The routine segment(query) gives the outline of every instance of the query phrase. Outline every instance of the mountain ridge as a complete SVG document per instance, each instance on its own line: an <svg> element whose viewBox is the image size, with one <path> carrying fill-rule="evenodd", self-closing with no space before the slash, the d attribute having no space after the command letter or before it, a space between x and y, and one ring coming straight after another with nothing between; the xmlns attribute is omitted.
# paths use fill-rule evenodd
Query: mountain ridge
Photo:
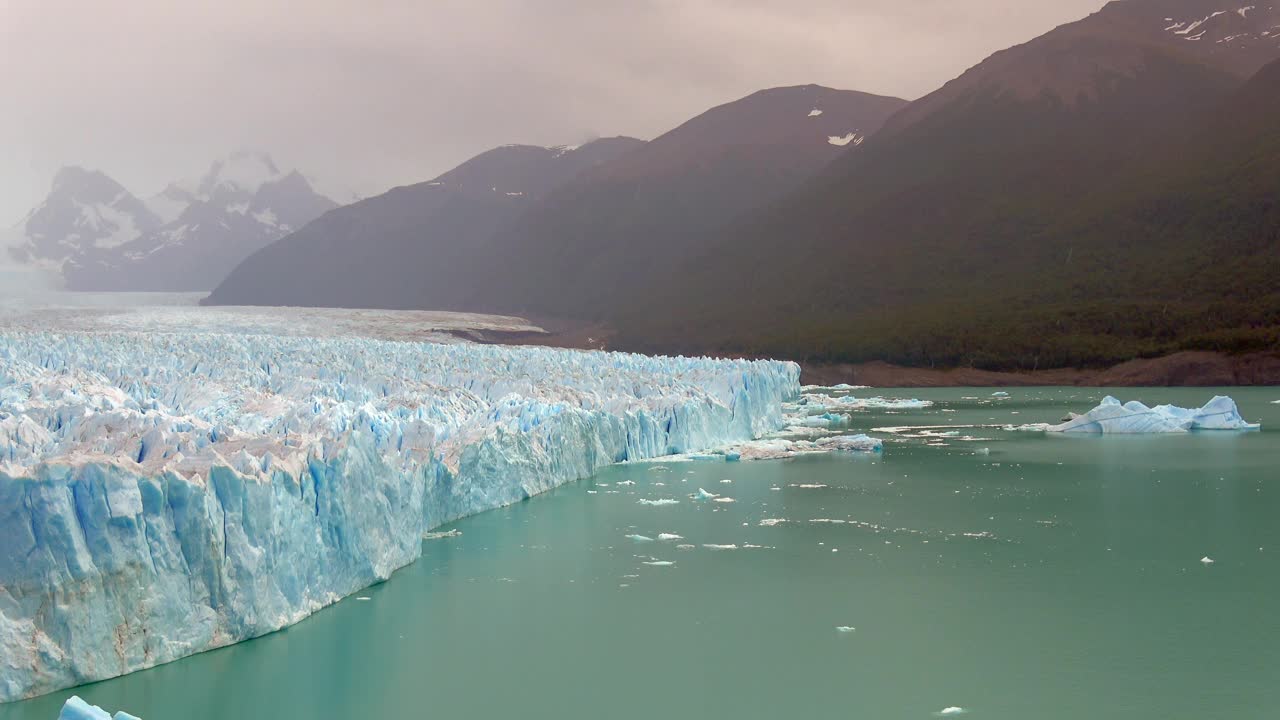
<svg viewBox="0 0 1280 720"><path fill-rule="evenodd" d="M337 205L315 192L298 171L281 172L267 153L241 150L213 163L200 179L172 182L158 194L143 201L101 171L69 166L57 171L47 199L29 213L11 233L9 253L13 259L60 277L67 289L87 291L146 290L186 291L210 289L244 256Z"/></svg>

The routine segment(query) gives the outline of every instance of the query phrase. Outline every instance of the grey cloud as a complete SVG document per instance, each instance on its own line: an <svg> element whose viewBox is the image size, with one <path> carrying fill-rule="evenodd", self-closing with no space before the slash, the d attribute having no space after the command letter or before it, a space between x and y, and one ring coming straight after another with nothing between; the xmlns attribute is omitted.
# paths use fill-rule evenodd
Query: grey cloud
<svg viewBox="0 0 1280 720"><path fill-rule="evenodd" d="M1094 11L1103 0L970 0L807 0L431 0L194 1L152 0L106 3L77 0L8 0L0 3L0 83L6 102L0 116L0 223L12 222L42 197L58 165L79 164L102 169L139 194L154 192L170 179L197 174L215 157L245 146L270 150L280 162L371 192L430 177L491 146L508 142L558 144L604 133L651 137L711 106L768 86L812 83L914 98L926 93L991 53Z"/></svg>

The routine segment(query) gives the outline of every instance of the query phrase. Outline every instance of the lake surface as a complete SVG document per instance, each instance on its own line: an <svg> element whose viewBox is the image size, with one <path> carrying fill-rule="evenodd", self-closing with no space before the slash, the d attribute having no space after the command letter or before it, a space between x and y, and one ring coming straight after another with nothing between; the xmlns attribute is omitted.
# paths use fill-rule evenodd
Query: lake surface
<svg viewBox="0 0 1280 720"><path fill-rule="evenodd" d="M1280 389L1106 391L1125 399L1199 406L1218 391L1236 397L1246 418L1264 423L1263 432L1150 437L1057 437L1000 429L1003 425L1058 421L1067 410L1086 412L1103 396L1102 390L1014 389L1009 400L992 400L989 390L880 390L855 392L935 400L930 410L859 413L854 425L887 440L883 456L817 457L758 463L659 463L616 467L523 504L458 522L460 536L426 540L424 557L389 580L280 633L133 675L0 707L0 720L52 720L69 695L154 720L450 717L461 718L930 718L946 708L964 708L966 719L1274 718L1280 702L1280 423ZM732 503L696 502L689 497L700 488L735 499ZM677 533L683 540L636 542L627 535L657 536ZM912 431L901 426L998 426ZM665 497L680 503L651 507L637 501Z"/></svg>

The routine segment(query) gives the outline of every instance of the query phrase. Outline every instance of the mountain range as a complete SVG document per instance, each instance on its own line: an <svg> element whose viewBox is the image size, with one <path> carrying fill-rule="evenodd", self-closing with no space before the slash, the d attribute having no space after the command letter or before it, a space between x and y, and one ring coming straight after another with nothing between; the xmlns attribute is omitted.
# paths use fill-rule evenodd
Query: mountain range
<svg viewBox="0 0 1280 720"><path fill-rule="evenodd" d="M247 260L210 296L213 303L456 309L515 307L542 288L574 283L575 292L563 297L579 304L618 292L620 282L640 289L676 257L689 257L709 230L794 188L840 154L854 150L906 101L812 86L765 90L712 110L650 142L621 138L594 141L580 148L507 147L495 149L430 182L389 193L337 211ZM543 303L535 308L541 314L559 309ZM574 268L572 281L565 276L566 263Z"/></svg>
<svg viewBox="0 0 1280 720"><path fill-rule="evenodd" d="M200 179L172 183L157 195L142 201L104 173L73 166L58 171L47 199L9 232L7 244L12 259L50 271L70 290L99 291L196 291L213 289L243 258L336 207L336 203L313 190L309 182L298 172L281 172L267 153L241 151L213 164Z"/></svg>
<svg viewBox="0 0 1280 720"><path fill-rule="evenodd" d="M555 175L502 214L484 203L525 189L499 183L508 162L502 148L480 158L489 195L453 193L435 210L409 212L450 176L336 211L246 260L208 302L429 308L504 312L606 323L614 328L613 347L663 352L722 352L823 361L891 360L916 365L1022 368L1097 365L1185 349L1244 350L1280 347L1280 110L1280 12L1269 6L1223 6L1216 0L1116 0L1095 14L998 53L914 103L811 86L766 91L712 110L649 143L622 141L565 174Z"/></svg>

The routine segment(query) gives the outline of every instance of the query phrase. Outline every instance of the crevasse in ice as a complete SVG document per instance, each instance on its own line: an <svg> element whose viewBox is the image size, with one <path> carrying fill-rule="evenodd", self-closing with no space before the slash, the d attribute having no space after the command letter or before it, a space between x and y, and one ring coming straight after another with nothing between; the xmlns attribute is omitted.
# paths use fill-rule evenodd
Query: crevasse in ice
<svg viewBox="0 0 1280 720"><path fill-rule="evenodd" d="M588 475L605 465L743 443L783 427L782 404L799 393L799 367L790 363L674 358L474 345L432 345L351 338L266 337L262 335L8 332L0 334L0 701L12 700L133 671L274 631L383 578L419 557L424 533L448 521L514 502Z"/></svg>
<svg viewBox="0 0 1280 720"><path fill-rule="evenodd" d="M1257 430L1259 425L1249 423L1242 417L1234 400L1224 396L1216 396L1200 409L1188 409L1167 405L1150 408L1137 400L1122 404L1118 399L1108 396L1095 408L1086 414L1075 416L1061 424L1047 427L1046 431L1063 433L1128 434L1180 433L1195 430Z"/></svg>

